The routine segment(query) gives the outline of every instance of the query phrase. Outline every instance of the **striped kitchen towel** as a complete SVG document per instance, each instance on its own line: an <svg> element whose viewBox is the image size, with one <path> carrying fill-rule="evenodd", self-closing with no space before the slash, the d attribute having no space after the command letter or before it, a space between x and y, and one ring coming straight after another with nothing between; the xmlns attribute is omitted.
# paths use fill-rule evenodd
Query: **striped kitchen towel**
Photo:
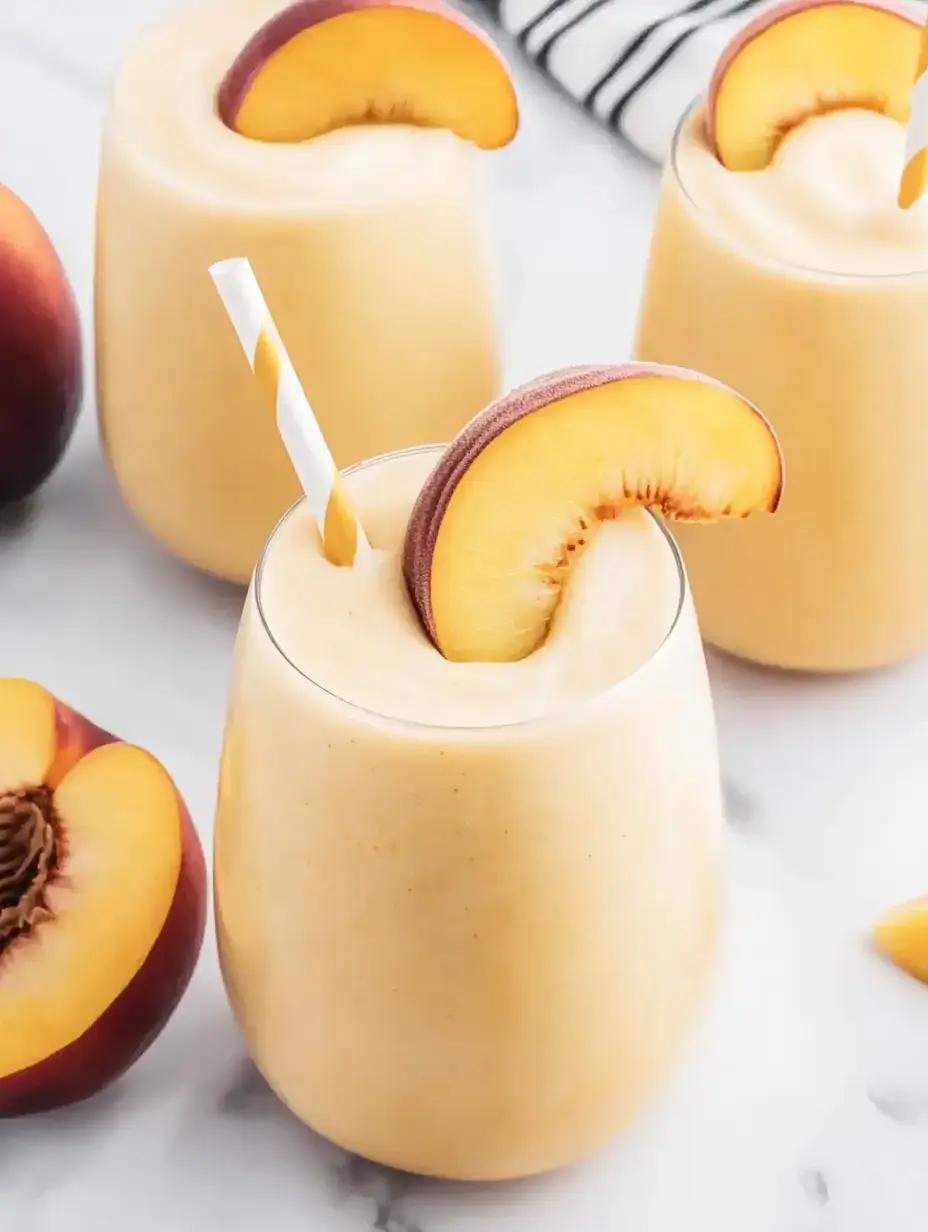
<svg viewBox="0 0 928 1232"><path fill-rule="evenodd" d="M661 163L669 151L675 125L691 101L705 88L719 54L738 28L780 0L479 0L477 7L483 7L503 30L510 34L538 68L601 123L620 134L648 158Z"/></svg>

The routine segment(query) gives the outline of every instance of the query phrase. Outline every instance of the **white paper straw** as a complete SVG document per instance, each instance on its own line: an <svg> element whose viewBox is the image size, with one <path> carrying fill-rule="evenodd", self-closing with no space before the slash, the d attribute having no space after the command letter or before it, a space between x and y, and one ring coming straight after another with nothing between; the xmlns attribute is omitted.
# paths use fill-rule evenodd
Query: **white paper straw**
<svg viewBox="0 0 928 1232"><path fill-rule="evenodd" d="M318 525L327 559L339 565L349 565L370 548L365 534L347 498L336 466L280 337L249 261L244 258L233 258L213 264L209 271L253 371L276 413L278 428L305 494L308 506Z"/></svg>

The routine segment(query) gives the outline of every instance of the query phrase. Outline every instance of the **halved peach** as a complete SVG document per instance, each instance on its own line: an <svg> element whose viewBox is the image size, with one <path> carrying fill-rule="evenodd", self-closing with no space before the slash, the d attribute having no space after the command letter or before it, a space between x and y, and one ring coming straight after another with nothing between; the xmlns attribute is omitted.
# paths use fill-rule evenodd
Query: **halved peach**
<svg viewBox="0 0 928 1232"><path fill-rule="evenodd" d="M202 847L171 777L149 753L115 739L54 698L42 687L28 680L0 679L0 1116L51 1109L90 1096L119 1076L146 1050L168 1020L187 987L199 954L205 926L206 878Z"/></svg>
<svg viewBox="0 0 928 1232"><path fill-rule="evenodd" d="M768 422L752 405L724 385L685 369L637 363L559 370L515 390L480 413L451 444L423 487L410 519L404 547L404 574L409 592L425 629L445 658L462 661L514 661L529 655L544 639L570 565L588 543L598 523L617 517L623 507L647 504L678 520L706 521L777 509L782 486L783 464L778 442Z"/></svg>
<svg viewBox="0 0 928 1232"><path fill-rule="evenodd" d="M222 80L217 101L219 116L228 127L251 139L267 142L300 142L347 125L388 122L445 128L483 148L499 148L513 139L518 125L518 109L512 77L503 59L482 30L441 0L297 0L268 21L245 46Z"/></svg>
<svg viewBox="0 0 928 1232"><path fill-rule="evenodd" d="M789 0L762 13L736 35L721 56L710 80L705 109L707 138L722 164L735 171L760 170L769 164L785 135L809 118L839 109L860 108L877 111L905 123L919 54L921 26L918 16L894 0Z"/></svg>
<svg viewBox="0 0 928 1232"><path fill-rule="evenodd" d="M928 898L920 897L897 906L879 920L874 929L874 940L878 949L896 965L920 981L928 983Z"/></svg>

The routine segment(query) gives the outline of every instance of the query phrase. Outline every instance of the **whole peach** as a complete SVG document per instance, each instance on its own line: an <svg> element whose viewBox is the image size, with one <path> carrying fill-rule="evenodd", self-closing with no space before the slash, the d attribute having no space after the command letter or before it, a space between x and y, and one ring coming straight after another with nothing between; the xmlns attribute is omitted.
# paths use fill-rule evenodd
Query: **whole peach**
<svg viewBox="0 0 928 1232"><path fill-rule="evenodd" d="M31 495L46 481L65 451L76 421L82 393L82 359L80 325L72 290L51 240L29 207L12 191L0 185L0 507Z"/></svg>

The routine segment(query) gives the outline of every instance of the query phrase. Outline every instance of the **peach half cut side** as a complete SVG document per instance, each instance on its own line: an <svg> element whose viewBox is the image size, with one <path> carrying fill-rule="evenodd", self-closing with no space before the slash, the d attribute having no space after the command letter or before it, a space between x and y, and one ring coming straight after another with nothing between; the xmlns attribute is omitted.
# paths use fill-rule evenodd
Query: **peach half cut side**
<svg viewBox="0 0 928 1232"><path fill-rule="evenodd" d="M756 408L721 383L685 369L634 362L628 365L572 368L556 371L517 389L483 410L451 443L423 487L408 522L403 562L406 585L423 627L444 657L459 661L513 661L526 657L543 642L570 566L588 544L599 523L616 518L625 506L651 506L673 520L708 521L777 509L782 487L783 461L774 431Z"/></svg>
<svg viewBox="0 0 928 1232"><path fill-rule="evenodd" d="M217 101L218 114L226 126L246 137L263 142L301 142L351 124L395 123L447 129L482 148L495 149L510 143L518 128L518 108L512 76L503 58L480 28L440 0L298 0L269 20L244 47L221 81Z"/></svg>
<svg viewBox="0 0 928 1232"><path fill-rule="evenodd" d="M169 1019L189 983L200 951L205 927L206 875L202 847L173 781L154 756L109 735L60 702L38 684L21 679L0 679L0 1116L48 1110L86 1098L118 1078L146 1050Z"/></svg>
<svg viewBox="0 0 928 1232"><path fill-rule="evenodd" d="M928 897L920 897L905 902L894 908L878 920L874 928L874 942L878 950L899 968L923 983L928 983Z"/></svg>
<svg viewBox="0 0 928 1232"><path fill-rule="evenodd" d="M909 116L909 102L919 54L921 24L912 11L892 0L787 0L746 25L732 40L720 58L709 82L705 110L706 140L722 164L733 171L758 171L769 165L784 137L806 120L836 110L858 108L876 111L904 123Z"/></svg>

